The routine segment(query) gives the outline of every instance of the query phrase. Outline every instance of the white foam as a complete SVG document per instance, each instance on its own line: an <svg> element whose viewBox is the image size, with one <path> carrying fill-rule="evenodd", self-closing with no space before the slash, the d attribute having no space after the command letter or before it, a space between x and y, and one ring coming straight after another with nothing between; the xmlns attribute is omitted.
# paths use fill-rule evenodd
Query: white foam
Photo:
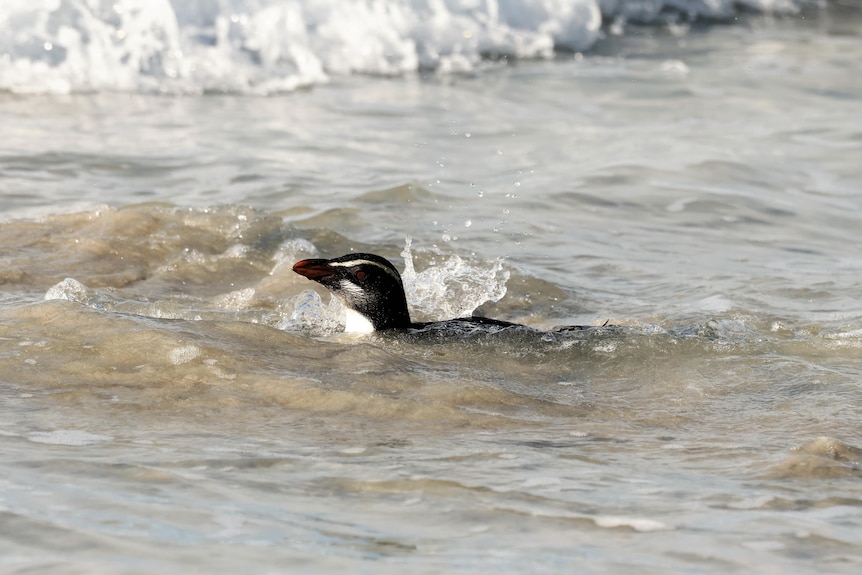
<svg viewBox="0 0 862 575"><path fill-rule="evenodd" d="M248 309L254 300L256 291L253 287L248 287L221 295L213 299L213 303L219 308L234 311Z"/></svg>
<svg viewBox="0 0 862 575"><path fill-rule="evenodd" d="M202 352L200 348L194 345L186 345L188 346L183 346L172 349L169 353L169 357L172 364L179 365L190 362L200 356Z"/></svg>
<svg viewBox="0 0 862 575"><path fill-rule="evenodd" d="M626 517L614 516L598 516L593 518L596 525L600 527L611 528L628 527L641 532L646 532L670 529L670 526L664 523L650 519Z"/></svg>
<svg viewBox="0 0 862 575"><path fill-rule="evenodd" d="M92 299L92 295L89 288L79 281L72 278L66 278L48 289L44 297L45 300L65 300L88 305Z"/></svg>
<svg viewBox="0 0 862 575"><path fill-rule="evenodd" d="M27 435L28 440L38 443L57 445L74 446L86 446L95 444L101 442L113 440L113 436L94 434L79 430L68 430L62 429L49 432L33 432Z"/></svg>
<svg viewBox="0 0 862 575"><path fill-rule="evenodd" d="M559 48L576 51L588 50L598 39L603 20L614 21L616 30L624 30L624 21L663 22L679 14L690 20L700 17L730 18L742 7L768 11L794 11L813 0L557 0L377 0L306 0L302 2L226 0L190 2L186 0L123 0L84 2L68 0L4 0L0 5L0 89L20 93L62 93L105 90L168 93L236 92L254 94L271 94L325 82L334 74L398 75L425 68L444 72L480 70L486 58L549 58Z"/></svg>

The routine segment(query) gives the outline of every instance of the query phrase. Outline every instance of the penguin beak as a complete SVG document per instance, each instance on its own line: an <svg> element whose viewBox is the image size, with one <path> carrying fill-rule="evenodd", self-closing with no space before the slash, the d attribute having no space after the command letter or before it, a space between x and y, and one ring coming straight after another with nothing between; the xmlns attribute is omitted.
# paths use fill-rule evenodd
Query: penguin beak
<svg viewBox="0 0 862 575"><path fill-rule="evenodd" d="M336 269L328 264L328 260L320 259L308 259L297 262L292 268L294 272L307 278L312 280L319 281L328 277L336 273Z"/></svg>

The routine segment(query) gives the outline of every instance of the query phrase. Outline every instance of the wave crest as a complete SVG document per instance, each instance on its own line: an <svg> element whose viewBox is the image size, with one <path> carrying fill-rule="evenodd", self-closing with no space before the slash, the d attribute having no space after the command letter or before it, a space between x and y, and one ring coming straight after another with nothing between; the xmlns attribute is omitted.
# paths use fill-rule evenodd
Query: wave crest
<svg viewBox="0 0 862 575"><path fill-rule="evenodd" d="M6 0L0 8L0 90L21 93L57 93L111 91L175 94L220 93L273 94L325 82L333 75L354 74L399 75L425 69L444 73L474 71L490 60L549 58L558 50L581 51L589 49L598 39L603 21L666 22L670 13L686 19L730 17L742 6L759 10L794 11L811 0L472 0L144 0Z"/></svg>

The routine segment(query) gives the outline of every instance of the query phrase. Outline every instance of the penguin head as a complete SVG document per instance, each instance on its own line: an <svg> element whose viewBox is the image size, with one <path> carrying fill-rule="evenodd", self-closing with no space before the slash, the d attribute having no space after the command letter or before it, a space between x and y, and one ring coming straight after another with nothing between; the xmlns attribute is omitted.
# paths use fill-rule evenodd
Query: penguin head
<svg viewBox="0 0 862 575"><path fill-rule="evenodd" d="M410 327L411 323L408 310L401 276L395 267L383 257L366 253L355 253L332 259L308 259L297 262L293 267L293 271L324 286L341 299L348 309L346 331L368 331Z"/></svg>

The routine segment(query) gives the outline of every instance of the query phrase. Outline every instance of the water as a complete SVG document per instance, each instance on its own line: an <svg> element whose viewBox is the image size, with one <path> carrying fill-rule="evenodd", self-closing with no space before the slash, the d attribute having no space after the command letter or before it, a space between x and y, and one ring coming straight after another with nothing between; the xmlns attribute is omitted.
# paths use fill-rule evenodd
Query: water
<svg viewBox="0 0 862 575"><path fill-rule="evenodd" d="M341 49L357 40L324 3L165 3L60 3L59 14L13 2L1 9L0 108L0 285L0 573L306 572L857 573L862 565L862 454L860 193L862 16L856 4L742 3L780 13L737 12L732 3L691 3L686 17L653 3L601 3L604 30L592 30L598 6L582 1L571 14L540 3L428 4L438 19L419 27L420 3L391 4L376 20L358 3L350 19L389 49L358 62ZM289 268L297 259L368 250L391 258L403 272L414 319L446 318L474 311L544 329L563 323L618 326L565 335L519 332L461 338L340 334L341 306ZM307 32L278 44L261 27L274 10ZM278 59L243 60L252 48L306 54L304 72ZM453 23L482 31L456 50L448 31ZM134 27L120 15L136 11L166 25ZM131 41L80 43L113 30ZM124 53L149 56L131 65Z"/></svg>

